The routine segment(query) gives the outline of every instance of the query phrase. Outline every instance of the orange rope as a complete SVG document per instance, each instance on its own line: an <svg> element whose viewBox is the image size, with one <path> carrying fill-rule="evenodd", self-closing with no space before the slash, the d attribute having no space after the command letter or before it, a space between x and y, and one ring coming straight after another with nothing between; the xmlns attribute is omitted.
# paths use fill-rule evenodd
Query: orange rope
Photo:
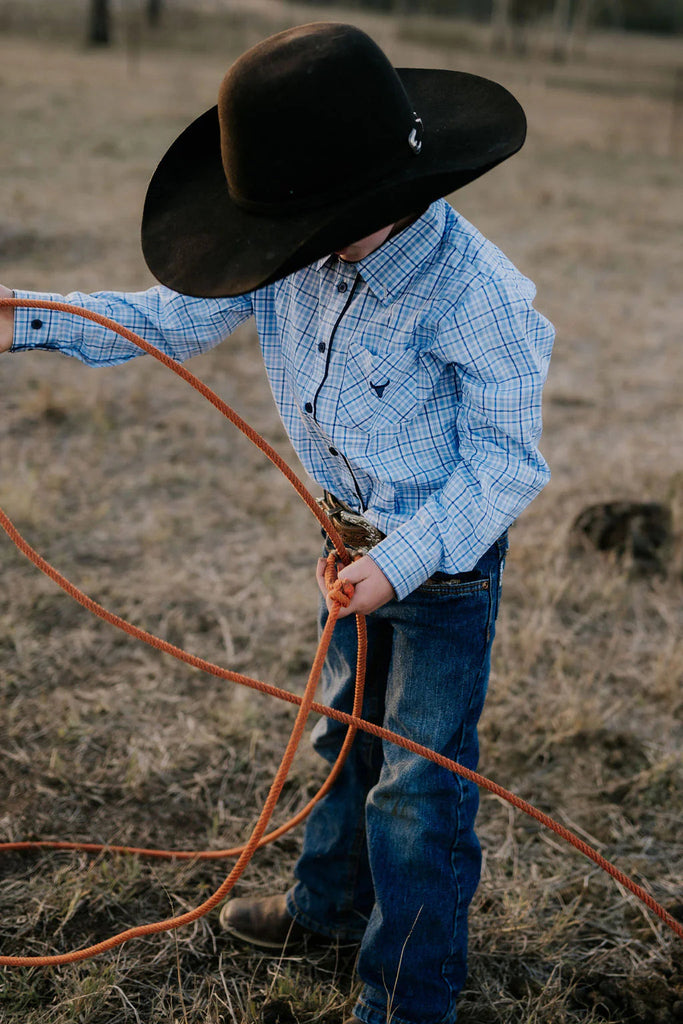
<svg viewBox="0 0 683 1024"><path fill-rule="evenodd" d="M52 966L75 962L91 958L134 938L175 929L190 923L214 909L227 895L241 876L262 841L267 824L273 812L287 777L313 703L313 698L320 676L340 607L349 600L354 588L347 582L340 594L341 600L334 603L321 637L303 697L297 700L300 706L286 749L257 822L235 865L223 882L207 900L189 912L162 920L141 925L127 929L107 939L84 948L66 953L46 956L0 956L0 966ZM360 678L359 699L362 703L363 679ZM5 849L17 848L14 844L2 844ZM365 655L365 645L361 643L363 660Z"/></svg>
<svg viewBox="0 0 683 1024"><path fill-rule="evenodd" d="M338 774L357 728L407 749L492 792L547 827L588 857L638 898L677 935L683 939L683 926L643 889L579 837L524 800L485 777L413 741L360 718L365 671L367 640L364 617L356 616L359 633L357 679L353 711L350 715L319 704L313 699L340 607L349 603L352 587L336 578L336 560L348 565L349 557L334 526L298 478L275 451L221 399L189 371L140 337L109 319L68 304L36 300L3 299L0 306L23 306L52 309L85 317L114 331L169 367L203 395L260 448L287 477L329 535L337 552L329 556L324 579L334 603L316 653L303 697L228 670L190 654L112 614L69 582L26 542L0 508L0 525L20 550L37 566L84 607L138 639L208 673L230 680L300 706L283 759L258 820L247 843L243 847L221 851L166 851L83 843L51 842L25 842L0 844L0 850L20 850L48 848L135 853L167 858L204 859L239 856L237 863L221 885L204 903L186 914L126 930L98 944L64 954L40 957L0 956L0 966L32 966L61 964L89 958L135 937L176 928L205 915L221 901L238 880L256 850L302 820L331 785ZM319 792L295 817L270 834L265 834L311 709L350 726L340 755Z"/></svg>

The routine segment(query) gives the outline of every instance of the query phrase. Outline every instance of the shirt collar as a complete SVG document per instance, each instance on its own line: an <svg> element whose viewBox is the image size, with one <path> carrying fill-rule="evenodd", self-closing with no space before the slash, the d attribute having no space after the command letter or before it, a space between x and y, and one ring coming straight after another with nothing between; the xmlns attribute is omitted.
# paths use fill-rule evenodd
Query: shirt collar
<svg viewBox="0 0 683 1024"><path fill-rule="evenodd" d="M399 294L405 290L413 277L424 266L442 239L445 226L445 200L430 205L423 215L397 235L383 243L379 248L353 265L380 302L387 305ZM319 270L337 257L325 256L312 265Z"/></svg>

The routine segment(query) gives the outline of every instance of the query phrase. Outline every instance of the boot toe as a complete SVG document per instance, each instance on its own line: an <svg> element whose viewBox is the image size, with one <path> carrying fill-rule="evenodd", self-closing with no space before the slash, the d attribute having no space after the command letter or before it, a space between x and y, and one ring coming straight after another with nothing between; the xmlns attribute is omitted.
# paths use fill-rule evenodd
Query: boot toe
<svg viewBox="0 0 683 1024"><path fill-rule="evenodd" d="M264 949L281 950L286 947L292 949L303 944L310 933L293 919L287 909L286 894L279 894L274 896L261 898L235 898L223 905L219 917L221 929L237 938Z"/></svg>

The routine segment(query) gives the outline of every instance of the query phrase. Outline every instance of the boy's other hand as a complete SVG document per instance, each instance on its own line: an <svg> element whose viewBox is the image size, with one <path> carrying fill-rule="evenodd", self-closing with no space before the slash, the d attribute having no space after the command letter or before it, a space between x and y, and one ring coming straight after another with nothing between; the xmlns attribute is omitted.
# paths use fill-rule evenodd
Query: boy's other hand
<svg viewBox="0 0 683 1024"><path fill-rule="evenodd" d="M14 315L14 307L0 307L0 352L4 352L10 349L13 339ZM0 284L0 298L9 298L13 297L13 291Z"/></svg>
<svg viewBox="0 0 683 1024"><path fill-rule="evenodd" d="M382 571L367 554L338 572L338 578L351 582L355 588L353 597L348 606L340 609L339 618L357 614L368 614L394 598L395 594L392 585ZM327 592L324 579L326 560L321 558L318 563L317 572L318 585L326 599L328 610L332 609L332 601Z"/></svg>

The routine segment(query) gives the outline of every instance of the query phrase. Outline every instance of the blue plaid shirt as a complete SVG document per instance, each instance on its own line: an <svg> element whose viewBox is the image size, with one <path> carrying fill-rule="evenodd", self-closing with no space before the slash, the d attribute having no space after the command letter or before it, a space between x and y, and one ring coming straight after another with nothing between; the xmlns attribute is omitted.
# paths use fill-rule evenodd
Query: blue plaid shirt
<svg viewBox="0 0 683 1024"><path fill-rule="evenodd" d="M401 599L438 570L450 574L469 570L547 482L550 474L537 446L541 432L541 397L554 335L552 325L531 306L536 289L497 248L440 199L413 224L355 265L331 256L255 292L236 298L203 299L184 296L160 286L138 293L71 293L65 300L115 319L179 360L213 348L249 317L254 316L274 397L293 446L313 479L364 516L388 536L370 552ZM136 356L138 349L106 329L66 314L18 309L13 350L53 348L96 366L117 364ZM17 292L18 297L65 298L50 294Z"/></svg>

